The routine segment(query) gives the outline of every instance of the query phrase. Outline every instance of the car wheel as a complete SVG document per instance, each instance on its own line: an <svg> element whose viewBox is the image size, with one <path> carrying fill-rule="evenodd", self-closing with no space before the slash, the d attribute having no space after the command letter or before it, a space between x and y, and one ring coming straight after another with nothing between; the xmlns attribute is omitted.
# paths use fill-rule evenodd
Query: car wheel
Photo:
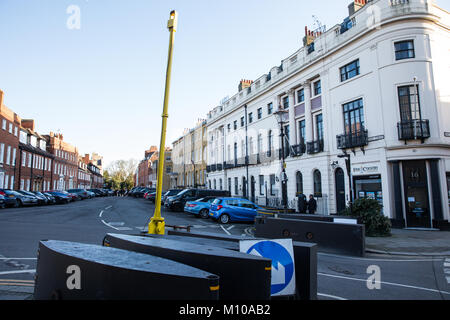
<svg viewBox="0 0 450 320"><path fill-rule="evenodd" d="M17 198L16 203L14 206L16 208L22 207L22 202L18 199Z"/></svg>
<svg viewBox="0 0 450 320"><path fill-rule="evenodd" d="M209 218L209 210L207 209L202 209L200 212L200 217L204 219L205 219Z"/></svg>
<svg viewBox="0 0 450 320"><path fill-rule="evenodd" d="M230 221L230 217L226 214L222 214L219 219L219 222L222 224L226 224Z"/></svg>

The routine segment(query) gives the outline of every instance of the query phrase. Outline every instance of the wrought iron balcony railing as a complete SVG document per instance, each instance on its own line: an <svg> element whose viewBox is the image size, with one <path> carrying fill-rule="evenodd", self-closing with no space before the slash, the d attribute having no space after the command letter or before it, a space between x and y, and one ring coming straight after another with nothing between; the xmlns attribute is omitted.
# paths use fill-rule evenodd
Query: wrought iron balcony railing
<svg viewBox="0 0 450 320"><path fill-rule="evenodd" d="M346 133L341 135L337 135L336 137L337 141L337 148L340 149L347 149L359 147L363 147L367 145L368 145L368 131L364 129L358 131L350 133Z"/></svg>
<svg viewBox="0 0 450 320"><path fill-rule="evenodd" d="M296 157L303 155L305 152L306 154L306 147L305 143L299 143L301 144L291 146L291 156Z"/></svg>
<svg viewBox="0 0 450 320"><path fill-rule="evenodd" d="M397 124L398 130L398 136L399 140L405 140L405 144L407 140L422 140L423 143L425 139L430 137L429 119L425 120L412 120L402 121Z"/></svg>
<svg viewBox="0 0 450 320"><path fill-rule="evenodd" d="M306 148L307 146L307 153L310 154L314 154L322 152L324 148L324 144L323 140L316 140L314 141L308 142Z"/></svg>

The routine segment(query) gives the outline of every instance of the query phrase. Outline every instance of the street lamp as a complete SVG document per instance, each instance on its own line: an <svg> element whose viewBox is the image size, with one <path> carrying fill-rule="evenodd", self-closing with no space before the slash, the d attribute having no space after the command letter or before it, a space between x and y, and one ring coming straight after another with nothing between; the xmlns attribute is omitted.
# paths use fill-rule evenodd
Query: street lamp
<svg viewBox="0 0 450 320"><path fill-rule="evenodd" d="M281 147L282 169L281 177L282 195L282 205L284 210L288 209L287 208L287 201L288 203L287 194L287 182L285 158L284 141L285 135L284 131L285 115L289 112L286 110L280 105L277 110L274 114L278 123L280 127Z"/></svg>

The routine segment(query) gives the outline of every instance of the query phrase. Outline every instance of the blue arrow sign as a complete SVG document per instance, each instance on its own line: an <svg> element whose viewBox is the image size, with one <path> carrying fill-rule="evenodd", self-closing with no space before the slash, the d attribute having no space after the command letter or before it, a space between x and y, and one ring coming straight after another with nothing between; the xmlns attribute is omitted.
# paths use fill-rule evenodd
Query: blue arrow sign
<svg viewBox="0 0 450 320"><path fill-rule="evenodd" d="M293 256L292 243L291 239L281 239L283 240L263 241L241 241L241 251L254 255L272 259L272 272L271 291L271 295L287 295L295 293L295 281L294 272L295 272ZM243 242L250 242L247 247Z"/></svg>

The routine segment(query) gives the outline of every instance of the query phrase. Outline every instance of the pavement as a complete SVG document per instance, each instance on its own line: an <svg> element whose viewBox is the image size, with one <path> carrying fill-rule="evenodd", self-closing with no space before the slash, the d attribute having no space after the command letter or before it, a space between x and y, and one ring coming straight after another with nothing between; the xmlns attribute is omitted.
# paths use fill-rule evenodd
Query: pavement
<svg viewBox="0 0 450 320"><path fill-rule="evenodd" d="M375 253L393 255L420 256L450 256L450 231L444 231L412 230L410 229L391 229L392 237L366 237L366 251L370 253Z"/></svg>

